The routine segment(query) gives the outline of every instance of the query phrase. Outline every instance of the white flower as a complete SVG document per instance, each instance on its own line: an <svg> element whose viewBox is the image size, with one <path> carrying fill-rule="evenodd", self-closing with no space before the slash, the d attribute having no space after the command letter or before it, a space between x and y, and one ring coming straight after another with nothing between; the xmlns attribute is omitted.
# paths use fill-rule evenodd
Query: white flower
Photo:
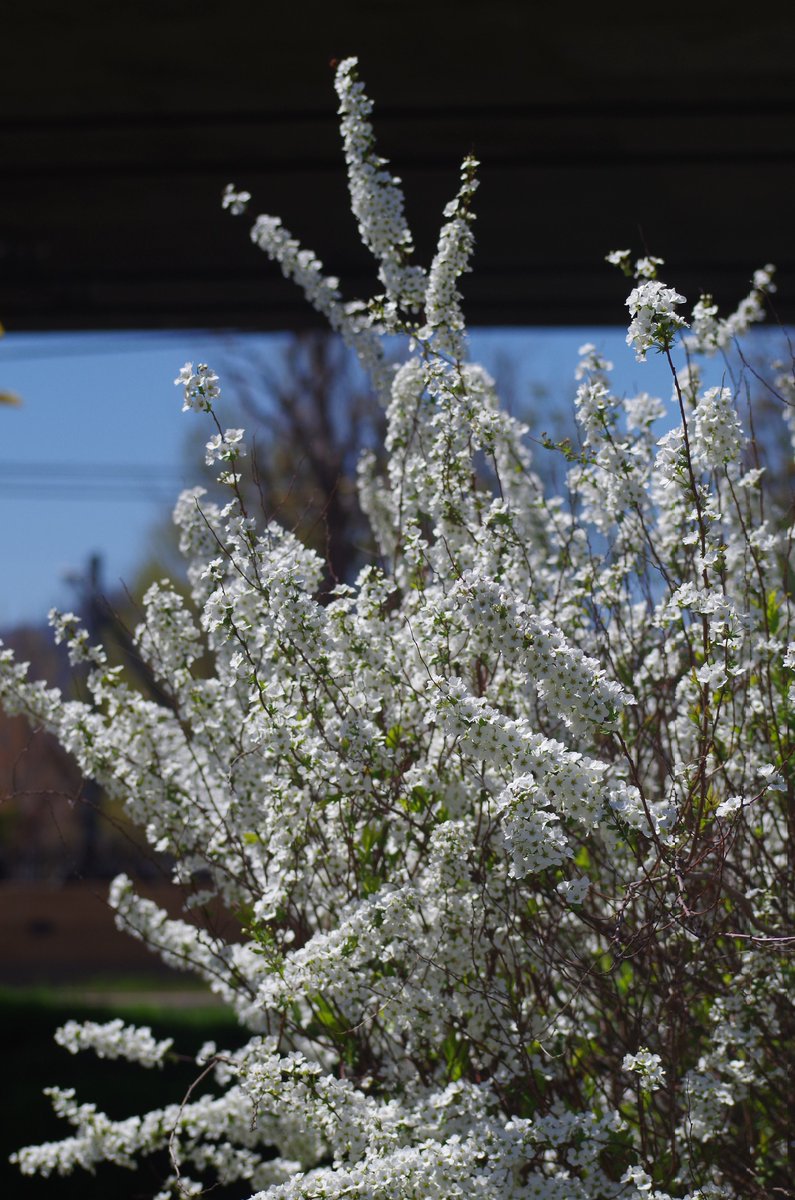
<svg viewBox="0 0 795 1200"><path fill-rule="evenodd" d="M671 348L676 333L687 326L687 322L675 311L675 306L685 302L685 298L673 289L656 280L651 280L638 285L625 301L632 318L626 338L627 344L635 348L637 361L644 361L649 348L664 350Z"/></svg>
<svg viewBox="0 0 795 1200"><path fill-rule="evenodd" d="M203 411L211 411L213 402L221 394L218 385L218 376L205 364L199 363L194 374L192 363L188 362L183 367L174 382L175 386L182 386L184 390L183 412L192 409Z"/></svg>
<svg viewBox="0 0 795 1200"><path fill-rule="evenodd" d="M658 257L646 256L636 260L635 266L635 274L637 278L650 279L655 279L657 275L657 268L662 265L664 260Z"/></svg>
<svg viewBox="0 0 795 1200"><path fill-rule="evenodd" d="M695 676L699 683L704 684L711 689L717 689L721 687L726 683L728 677L724 663L716 663L714 664L706 663L696 670Z"/></svg>
<svg viewBox="0 0 795 1200"><path fill-rule="evenodd" d="M631 262L631 252L629 249L612 251L605 256L605 260L612 265L617 266L626 276L631 277L633 273Z"/></svg>
<svg viewBox="0 0 795 1200"><path fill-rule="evenodd" d="M194 377L193 374L193 364L190 362L186 362L183 367L182 367L178 376L174 381L175 386L181 386L185 387L189 386Z"/></svg>
<svg viewBox="0 0 795 1200"><path fill-rule="evenodd" d="M578 905L582 903L590 888L590 880L586 877L581 877L573 880L562 881L556 885L556 890L569 904Z"/></svg>
<svg viewBox="0 0 795 1200"><path fill-rule="evenodd" d="M665 1072L661 1065L661 1055L651 1053L647 1048L641 1047L636 1054L626 1054L622 1063L623 1069L639 1075L643 1087L650 1091L655 1090L662 1086L665 1080Z"/></svg>
<svg viewBox="0 0 795 1200"><path fill-rule="evenodd" d="M219 461L232 464L238 459L246 455L246 448L242 441L244 430L236 427L236 429L226 429L223 434L214 435L206 444L206 452L205 459L206 465L210 466Z"/></svg>
<svg viewBox="0 0 795 1200"><path fill-rule="evenodd" d="M751 291L740 303L735 311L725 318L719 318L717 306L710 295L703 295L693 309L692 333L685 341L691 351L710 354L726 347L735 339L747 331L751 324L763 320L765 315L764 299L766 295L776 290L772 277L775 269L770 263L754 273Z"/></svg>
<svg viewBox="0 0 795 1200"><path fill-rule="evenodd" d="M716 470L736 460L740 453L744 441L741 425L733 401L731 390L726 387L715 387L707 390L697 404L694 413L693 452L706 467Z"/></svg>
<svg viewBox="0 0 795 1200"><path fill-rule="evenodd" d="M741 809L745 803L744 798L740 795L732 795L717 805L716 816L720 818L728 817Z"/></svg>
<svg viewBox="0 0 795 1200"><path fill-rule="evenodd" d="M653 1185L653 1180L640 1166L632 1166L627 1169L621 1179L622 1183L632 1183L638 1193L646 1193L650 1192Z"/></svg>
<svg viewBox="0 0 795 1200"><path fill-rule="evenodd" d="M629 429L642 431L649 428L656 421L665 416L666 408L662 400L644 392L624 400L624 407L627 417L627 425Z"/></svg>
<svg viewBox="0 0 795 1200"><path fill-rule="evenodd" d="M164 1056L173 1044L173 1038L157 1042L152 1035L151 1029L147 1026L137 1028L130 1025L125 1026L122 1020L118 1018L102 1024L91 1021L81 1022L69 1021L55 1032L54 1040L73 1054L85 1049L93 1049L98 1057L113 1059L122 1058L148 1067L162 1066Z"/></svg>
<svg viewBox="0 0 795 1200"><path fill-rule="evenodd" d="M229 209L232 215L240 215L245 212L251 197L250 193L246 191L236 189L234 185L230 183L225 187L222 198L222 206L224 210Z"/></svg>
<svg viewBox="0 0 795 1200"><path fill-rule="evenodd" d="M773 764L766 764L758 767L758 775L764 780L764 786L773 791L787 791L786 784L782 776Z"/></svg>

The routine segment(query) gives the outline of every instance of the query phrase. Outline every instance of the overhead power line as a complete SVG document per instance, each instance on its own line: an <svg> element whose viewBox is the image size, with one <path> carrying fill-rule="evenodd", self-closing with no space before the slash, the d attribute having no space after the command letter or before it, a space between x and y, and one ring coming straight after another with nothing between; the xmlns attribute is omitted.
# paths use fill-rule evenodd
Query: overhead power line
<svg viewBox="0 0 795 1200"><path fill-rule="evenodd" d="M149 501L172 503L185 484L175 472L173 467L163 464L122 464L104 463L0 462L0 498L17 498L29 500L97 500L134 502Z"/></svg>
<svg viewBox="0 0 795 1200"><path fill-rule="evenodd" d="M10 475L22 475L39 474L48 478L59 476L83 476L98 477L105 476L115 479L155 479L172 480L176 478L173 465L169 464L96 463L86 462L5 461L0 460L0 478Z"/></svg>

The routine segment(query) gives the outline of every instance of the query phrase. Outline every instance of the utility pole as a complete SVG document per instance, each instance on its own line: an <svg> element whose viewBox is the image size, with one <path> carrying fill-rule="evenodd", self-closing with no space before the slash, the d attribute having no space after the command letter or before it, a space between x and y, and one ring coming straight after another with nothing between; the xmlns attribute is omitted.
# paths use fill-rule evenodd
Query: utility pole
<svg viewBox="0 0 795 1200"><path fill-rule="evenodd" d="M85 778L81 787L80 806L78 817L81 836L79 856L74 868L75 875L79 878L94 878L103 874L99 851L100 820L103 795L100 785L93 779ZM95 553L90 556L86 572L72 580L78 591L78 606L83 625L88 635L90 645L101 641L103 623L102 602L102 556ZM85 666L81 671L82 681L85 688L89 667Z"/></svg>

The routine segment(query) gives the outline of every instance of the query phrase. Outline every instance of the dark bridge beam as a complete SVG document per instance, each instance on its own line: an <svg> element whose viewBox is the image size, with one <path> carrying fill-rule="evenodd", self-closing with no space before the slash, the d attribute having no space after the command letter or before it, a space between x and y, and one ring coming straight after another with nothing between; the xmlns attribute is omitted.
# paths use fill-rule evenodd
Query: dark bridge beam
<svg viewBox="0 0 795 1200"><path fill-rule="evenodd" d="M53 0L18 7L6 16L4 68L0 78L0 319L10 329L224 326L281 329L312 321L302 299L249 243L244 225L220 212L220 191L230 180L254 193L254 211L276 212L353 295L374 289L374 273L348 212L329 59L357 52L372 97L379 143L406 185L409 212L422 256L430 255L443 207L456 187L458 162L472 148L481 160L475 273L464 282L469 316L474 324L617 323L623 319L624 281L601 261L610 248L630 246L666 257L666 277L693 301L704 288L729 307L745 292L753 269L771 260L779 265L778 313L795 321L795 229L791 218L795 173L795 7L760 8L748 25L726 21L726 6L694 5L685 20L671 22L637 9L631 22L597 4L583 11L509 0L446 3L388 0L289 5L247 0L150 0L129 6L89 0L73 7Z"/></svg>

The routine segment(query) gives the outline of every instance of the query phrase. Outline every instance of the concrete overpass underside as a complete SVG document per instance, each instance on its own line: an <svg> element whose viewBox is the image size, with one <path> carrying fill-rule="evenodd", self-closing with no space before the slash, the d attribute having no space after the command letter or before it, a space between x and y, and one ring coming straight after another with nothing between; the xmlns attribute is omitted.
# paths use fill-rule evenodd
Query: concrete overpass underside
<svg viewBox="0 0 795 1200"><path fill-rule="evenodd" d="M621 324L626 282L602 261L609 249L628 246L666 258L665 278L692 299L708 289L728 308L745 292L754 268L772 260L779 269L778 313L784 321L795 321L795 235L791 202L795 177L795 5L770 5L731 19L725 4L635 9L632 22L613 5L552 6L506 0L418 3L414 0L344 0L336 4L151 0L109 5L105 0L31 2L5 15L4 64L0 81L0 319L9 330L191 327L300 328L313 320L302 298L250 243L245 225L220 211L220 192L230 180L253 193L252 212L272 212L339 277L349 297L376 291L374 271L348 211L330 61L354 53L373 99L378 144L404 182L420 257L430 257L444 204L455 193L461 156L472 149L481 161L475 268L464 287L471 324Z"/></svg>

